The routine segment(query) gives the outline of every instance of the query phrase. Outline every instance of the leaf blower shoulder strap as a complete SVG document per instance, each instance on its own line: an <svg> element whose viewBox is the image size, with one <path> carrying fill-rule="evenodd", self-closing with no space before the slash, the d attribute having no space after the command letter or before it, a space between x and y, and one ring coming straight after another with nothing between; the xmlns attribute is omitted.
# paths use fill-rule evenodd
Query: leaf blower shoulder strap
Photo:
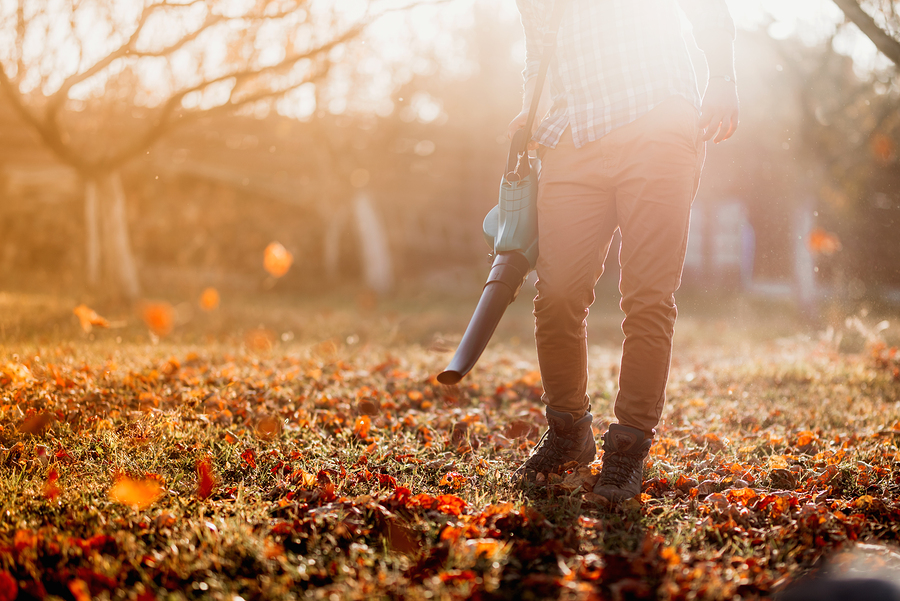
<svg viewBox="0 0 900 601"><path fill-rule="evenodd" d="M569 0L555 0L549 28L543 35L541 60L525 127L514 136L511 147L507 170L510 174L515 173L515 180L520 180L528 175L530 168L527 158L528 146L532 136L532 129L548 71L557 47L558 32L562 17Z"/></svg>

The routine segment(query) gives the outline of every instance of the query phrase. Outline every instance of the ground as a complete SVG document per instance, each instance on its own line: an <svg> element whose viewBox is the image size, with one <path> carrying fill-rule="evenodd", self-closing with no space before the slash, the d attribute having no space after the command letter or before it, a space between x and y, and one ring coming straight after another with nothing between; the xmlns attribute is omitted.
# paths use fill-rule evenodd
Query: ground
<svg viewBox="0 0 900 601"><path fill-rule="evenodd" d="M72 311L76 298L6 293L0 300L0 601L37 598L192 599L407 598L721 599L766 597L823 568L863 564L870 573L897 567L900 389L892 332L871 315L837 315L803 322L792 308L731 298L683 300L665 417L647 464L642 495L614 508L589 493L597 466L562 473L546 488L522 491L509 485L507 476L530 452L545 426L526 298L513 305L484 358L459 387L443 387L433 378L449 359L475 299L457 298L376 301L369 296L305 299L284 295L222 299L221 306L206 313L188 301L175 305L170 332L150 333L133 307L93 306L112 326L83 333ZM591 320L591 393L598 437L612 418L620 340L615 303L602 294Z"/></svg>

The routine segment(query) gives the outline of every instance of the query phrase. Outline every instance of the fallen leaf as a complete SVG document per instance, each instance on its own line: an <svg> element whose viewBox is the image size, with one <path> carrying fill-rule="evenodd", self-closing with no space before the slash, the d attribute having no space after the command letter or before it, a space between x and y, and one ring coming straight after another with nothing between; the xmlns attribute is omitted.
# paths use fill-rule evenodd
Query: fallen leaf
<svg viewBox="0 0 900 601"><path fill-rule="evenodd" d="M354 435L363 440L368 440L369 431L371 426L371 418L367 415L363 415L355 420L353 431Z"/></svg>
<svg viewBox="0 0 900 601"><path fill-rule="evenodd" d="M241 455L241 457L250 467L254 469L257 467L256 460L256 452L252 449L246 449Z"/></svg>
<svg viewBox="0 0 900 601"><path fill-rule="evenodd" d="M91 596L89 588L86 582L83 580L76 578L68 582L68 587L76 601L91 601Z"/></svg>
<svg viewBox="0 0 900 601"><path fill-rule="evenodd" d="M467 483L468 479L457 472L451 471L444 475L439 484L441 486L448 486L454 489L458 489L462 487Z"/></svg>
<svg viewBox="0 0 900 601"><path fill-rule="evenodd" d="M206 456L197 461L196 465L197 479L197 496L201 499L207 499L213 494L216 484L211 457Z"/></svg>
<svg viewBox="0 0 900 601"><path fill-rule="evenodd" d="M201 309L208 312L217 309L220 303L220 294L214 287L207 287L202 292L199 299L199 305Z"/></svg>
<svg viewBox="0 0 900 601"><path fill-rule="evenodd" d="M48 473L42 489L42 493L44 497L51 500L56 498L61 493L58 484L59 475L56 468L51 468Z"/></svg>
<svg viewBox="0 0 900 601"><path fill-rule="evenodd" d="M809 234L807 244L810 251L814 254L820 254L829 256L842 249L842 245L840 240L837 235L820 228L814 228Z"/></svg>
<svg viewBox="0 0 900 601"><path fill-rule="evenodd" d="M0 601L14 601L18 595L18 587L17 582L8 571L2 570L0 573Z"/></svg>
<svg viewBox="0 0 900 601"><path fill-rule="evenodd" d="M148 507L158 500L163 495L163 489L160 483L157 479L135 479L125 476L120 476L109 491L108 495L111 500L127 505L129 505L136 509L144 509Z"/></svg>
<svg viewBox="0 0 900 601"><path fill-rule="evenodd" d="M292 254L283 246L277 242L272 242L266 248L264 252L264 269L273 276L279 278L285 275L291 267L293 260Z"/></svg>
<svg viewBox="0 0 900 601"><path fill-rule="evenodd" d="M73 310L74 314L79 318L80 325L85 333L89 333L94 326L104 328L108 328L110 325L109 321L97 314L94 310L83 304L80 304Z"/></svg>
<svg viewBox="0 0 900 601"><path fill-rule="evenodd" d="M141 312L142 319L150 330L157 336L166 336L171 332L174 324L174 309L168 302L147 302L142 305Z"/></svg>

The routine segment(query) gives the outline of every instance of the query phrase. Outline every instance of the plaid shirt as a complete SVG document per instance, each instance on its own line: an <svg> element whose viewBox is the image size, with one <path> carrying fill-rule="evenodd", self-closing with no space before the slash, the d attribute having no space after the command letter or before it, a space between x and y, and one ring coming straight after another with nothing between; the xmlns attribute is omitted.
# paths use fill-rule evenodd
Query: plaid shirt
<svg viewBox="0 0 900 601"><path fill-rule="evenodd" d="M683 9L693 26L693 33L699 47L704 50L712 48L705 39L718 28L734 38L735 27L724 0L569 0L559 30L556 55L550 67L548 77L553 104L533 138L545 146L555 147L566 128L570 125L575 146L579 147L637 119L671 96L680 94L700 109L701 101L695 74L682 33L678 5ZM525 81L537 75L540 63L543 33L548 29L553 4L552 0L517 0L525 32L526 48Z"/></svg>

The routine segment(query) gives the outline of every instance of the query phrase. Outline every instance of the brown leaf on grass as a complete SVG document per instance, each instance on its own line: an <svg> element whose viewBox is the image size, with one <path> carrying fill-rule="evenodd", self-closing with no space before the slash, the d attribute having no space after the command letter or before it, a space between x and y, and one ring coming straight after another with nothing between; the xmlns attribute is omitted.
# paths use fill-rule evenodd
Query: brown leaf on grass
<svg viewBox="0 0 900 601"><path fill-rule="evenodd" d="M111 500L127 505L139 510L147 508L159 499L163 493L163 489L158 479L154 478L142 479L135 479L125 476L120 476L109 491L108 495Z"/></svg>
<svg viewBox="0 0 900 601"><path fill-rule="evenodd" d="M293 262L293 256L284 246L277 242L272 242L266 248L264 252L264 267L267 272L276 278L280 278L286 274L290 268Z"/></svg>
<svg viewBox="0 0 900 601"><path fill-rule="evenodd" d="M505 436L508 438L513 439L525 437L531 439L536 438L539 431L539 429L535 424L521 420L516 420L508 425L505 431Z"/></svg>
<svg viewBox="0 0 900 601"><path fill-rule="evenodd" d="M197 496L201 499L207 499L212 495L216 486L216 481L211 457L206 456L198 460L195 465L197 476Z"/></svg>
<svg viewBox="0 0 900 601"><path fill-rule="evenodd" d="M571 473L567 474L559 486L566 490L571 491L582 489L590 493L599 479L599 469L591 466L583 466L578 468Z"/></svg>
<svg viewBox="0 0 900 601"><path fill-rule="evenodd" d="M257 425L256 432L258 437L264 440L272 440L280 434L282 426L282 421L276 417L272 416L265 416L260 419Z"/></svg>
<svg viewBox="0 0 900 601"><path fill-rule="evenodd" d="M73 312L78 318L80 325L85 333L90 333L94 326L104 328L108 328L110 325L109 321L102 317L93 310L84 304L81 304L74 308Z"/></svg>
<svg viewBox="0 0 900 601"><path fill-rule="evenodd" d="M175 315L173 306L166 302L146 302L141 307L141 317L149 329L157 336L166 336L171 332L174 325L174 319Z"/></svg>
<svg viewBox="0 0 900 601"><path fill-rule="evenodd" d="M42 493L45 498L52 500L59 496L60 490L58 485L59 475L56 468L51 468L48 473L42 488Z"/></svg>
<svg viewBox="0 0 900 601"><path fill-rule="evenodd" d="M19 432L28 433L37 436L41 435L53 420L53 416L48 412L41 412L26 418L19 427Z"/></svg>
<svg viewBox="0 0 900 601"><path fill-rule="evenodd" d="M276 339L275 333L271 330L266 328L255 328L246 332L244 339L245 344L249 349L260 352L270 351L273 347Z"/></svg>
<svg viewBox="0 0 900 601"><path fill-rule="evenodd" d="M202 310L209 312L217 309L220 303L220 295L216 288L211 287L207 287L202 292L199 298L198 304Z"/></svg>
<svg viewBox="0 0 900 601"><path fill-rule="evenodd" d="M423 544L414 530L390 519L386 524L386 528L385 537L393 550L403 554L416 554L422 549Z"/></svg>

